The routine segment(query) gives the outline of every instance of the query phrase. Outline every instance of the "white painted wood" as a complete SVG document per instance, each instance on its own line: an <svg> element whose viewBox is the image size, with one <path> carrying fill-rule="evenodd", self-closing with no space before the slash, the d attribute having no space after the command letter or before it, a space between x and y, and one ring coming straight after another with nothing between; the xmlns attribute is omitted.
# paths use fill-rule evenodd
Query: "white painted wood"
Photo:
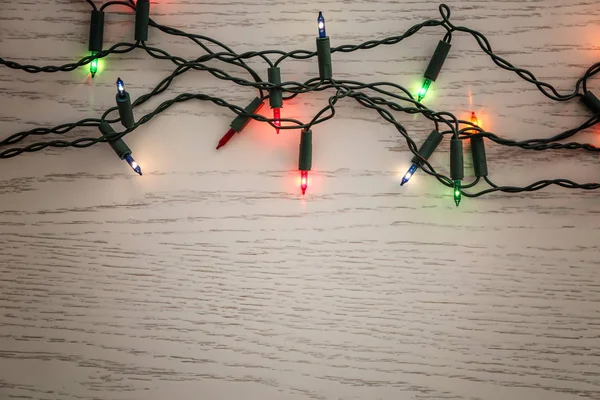
<svg viewBox="0 0 600 400"><path fill-rule="evenodd" d="M38 399L499 399L600 399L600 306L598 244L600 203L596 194L554 188L528 195L494 195L454 205L449 191L421 172L403 189L397 185L411 158L396 130L350 100L343 100L335 119L314 128L314 170L306 199L300 197L296 169L298 132L276 133L255 121L218 153L214 148L234 116L209 103L188 103L173 108L126 138L145 174L139 178L103 144L85 150L55 149L0 161L0 398ZM317 10L324 11L333 46L399 34L424 19L438 18L437 3L403 1L260 1L212 2L159 0L152 3L152 17L164 24L217 38L238 50L314 48ZM499 53L566 91L599 56L600 10L594 2L545 0L541 1L450 1L453 21L483 31ZM542 137L574 126L590 116L580 103L550 103L531 85L495 67L469 36L456 35L450 56L427 101L433 109L448 110L465 119L475 109L486 128L510 138ZM138 52L110 58L92 83L85 71L32 75L0 67L0 116L2 137L22 130L98 116L114 103L114 80L122 76L133 98L145 93L174 67ZM83 1L18 0L0 3L0 57L25 63L62 64L86 55L89 5ZM333 57L336 77L367 81L390 80L414 89L443 30L427 29L399 45ZM488 145L490 176L500 184L521 184L560 176L582 181L598 181L600 164L588 153L528 152ZM255 94L196 71L178 79L169 92L141 108L145 111L183 91L221 95L236 104L246 105ZM307 121L326 103L325 94L308 94L285 104L281 114ZM133 40L133 17L113 11L106 17L105 44ZM189 59L203 53L193 43L151 30L149 43ZM282 66L284 80L304 80L317 74L316 62L285 61ZM432 128L423 119L397 115L419 143ZM449 167L447 142L431 159L444 172ZM64 135L70 139L98 134L91 127ZM598 143L597 128L576 138ZM266 66L257 61L251 64L266 77Z"/></svg>

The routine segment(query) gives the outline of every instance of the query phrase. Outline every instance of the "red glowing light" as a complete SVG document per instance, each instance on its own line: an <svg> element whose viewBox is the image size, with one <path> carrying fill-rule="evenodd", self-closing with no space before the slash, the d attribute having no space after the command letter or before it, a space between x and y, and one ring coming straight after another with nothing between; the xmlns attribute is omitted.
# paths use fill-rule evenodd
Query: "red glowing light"
<svg viewBox="0 0 600 400"><path fill-rule="evenodd" d="M308 171L301 171L301 180L300 184L302 192L303 196L304 195L308 186Z"/></svg>
<svg viewBox="0 0 600 400"><path fill-rule="evenodd" d="M236 132L233 128L232 128L228 130L228 131L220 140L216 149L218 149L222 147L233 137Z"/></svg>
<svg viewBox="0 0 600 400"><path fill-rule="evenodd" d="M276 132L278 135L280 130L279 127L281 126L280 115L280 108L273 108L273 114L274 124L276 127Z"/></svg>

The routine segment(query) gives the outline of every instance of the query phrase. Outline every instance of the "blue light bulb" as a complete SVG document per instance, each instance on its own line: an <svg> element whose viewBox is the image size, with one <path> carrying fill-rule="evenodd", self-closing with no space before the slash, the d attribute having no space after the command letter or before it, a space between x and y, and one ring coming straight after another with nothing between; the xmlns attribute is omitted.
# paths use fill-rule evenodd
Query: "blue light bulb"
<svg viewBox="0 0 600 400"><path fill-rule="evenodd" d="M124 160L128 162L132 169L141 176L142 174L141 168L140 167L130 154L125 156Z"/></svg>
<svg viewBox="0 0 600 400"><path fill-rule="evenodd" d="M409 181L412 176L417 171L418 167L418 165L414 163L413 163L402 179L401 183L400 185L402 186Z"/></svg>
<svg viewBox="0 0 600 400"><path fill-rule="evenodd" d="M326 37L325 20L321 11L320 11L318 16L318 20L319 38L324 38Z"/></svg>
<svg viewBox="0 0 600 400"><path fill-rule="evenodd" d="M125 92L124 83L121 79L120 76L117 80L116 84L117 84L118 93L119 97L123 97L125 96Z"/></svg>

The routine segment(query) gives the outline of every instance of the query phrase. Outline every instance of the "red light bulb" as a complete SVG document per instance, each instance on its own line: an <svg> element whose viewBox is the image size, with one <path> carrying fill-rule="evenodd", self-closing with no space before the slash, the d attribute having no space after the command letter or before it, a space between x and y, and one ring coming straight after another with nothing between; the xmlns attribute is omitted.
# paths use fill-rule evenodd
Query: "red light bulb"
<svg viewBox="0 0 600 400"><path fill-rule="evenodd" d="M236 132L233 128L232 128L227 131L227 132L220 140L216 148L217 150L222 147L233 137Z"/></svg>
<svg viewBox="0 0 600 400"><path fill-rule="evenodd" d="M302 192L303 196L304 195L308 186L308 171L301 171L301 180L300 184Z"/></svg>
<svg viewBox="0 0 600 400"><path fill-rule="evenodd" d="M273 108L273 112L274 124L276 127L276 132L278 135L280 130L279 127L281 126L280 115L280 108Z"/></svg>

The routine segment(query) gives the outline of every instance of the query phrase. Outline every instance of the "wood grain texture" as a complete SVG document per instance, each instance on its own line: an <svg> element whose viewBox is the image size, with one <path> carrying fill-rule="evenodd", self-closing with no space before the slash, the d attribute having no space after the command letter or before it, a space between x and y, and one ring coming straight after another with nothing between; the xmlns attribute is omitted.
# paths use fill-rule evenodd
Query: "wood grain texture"
<svg viewBox="0 0 600 400"><path fill-rule="evenodd" d="M296 171L298 135L253 123L218 153L214 148L233 115L211 104L196 102L176 106L126 138L145 174L137 178L104 144L83 150L54 149L0 161L0 399L411 399L600 399L600 273L599 250L600 204L597 193L553 189L522 196L495 195L454 205L449 192L421 173L402 189L397 185L411 158L396 130L350 100L343 100L336 119L314 128L314 170L306 199L299 197ZM397 34L425 19L438 17L437 4L399 0L293 2L248 0L215 2L158 0L152 3L152 17L164 24L217 38L238 50L314 48L316 11L324 11L333 46ZM496 1L450 1L454 21L485 32L498 53L566 91L600 55L600 8L593 2L552 0ZM429 107L466 117L475 109L486 128L512 139L546 136L581 123L590 115L579 103L557 104L546 100L535 87L494 66L468 35L456 35L450 56L428 99ZM0 117L2 138L21 130L98 116L114 103L114 80L123 77L133 98L145 93L174 68L138 51L110 58L92 83L84 71L34 75L0 68ZM37 64L62 64L86 55L89 7L83 0L0 1L0 55L6 59ZM398 45L333 57L335 76L368 82L391 81L415 88L442 31L430 28ZM598 157L586 153L528 152L488 145L490 176L500 184L525 184L552 176L598 182ZM138 115L181 92L216 94L244 106L255 94L196 71L179 78L168 92L144 106ZM285 103L283 115L307 121L325 104L327 94L309 94ZM105 44L133 39L132 15L113 11L106 17ZM151 30L149 43L186 58L203 54L193 43ZM283 80L303 80L316 74L315 62L286 61L282 66ZM431 128L422 118L397 115L419 143ZM448 168L448 143L430 159L444 171ZM97 135L96 129L79 129L64 136L71 138ZM267 68L257 60L251 64L265 77ZM576 138L597 142L594 130Z"/></svg>

